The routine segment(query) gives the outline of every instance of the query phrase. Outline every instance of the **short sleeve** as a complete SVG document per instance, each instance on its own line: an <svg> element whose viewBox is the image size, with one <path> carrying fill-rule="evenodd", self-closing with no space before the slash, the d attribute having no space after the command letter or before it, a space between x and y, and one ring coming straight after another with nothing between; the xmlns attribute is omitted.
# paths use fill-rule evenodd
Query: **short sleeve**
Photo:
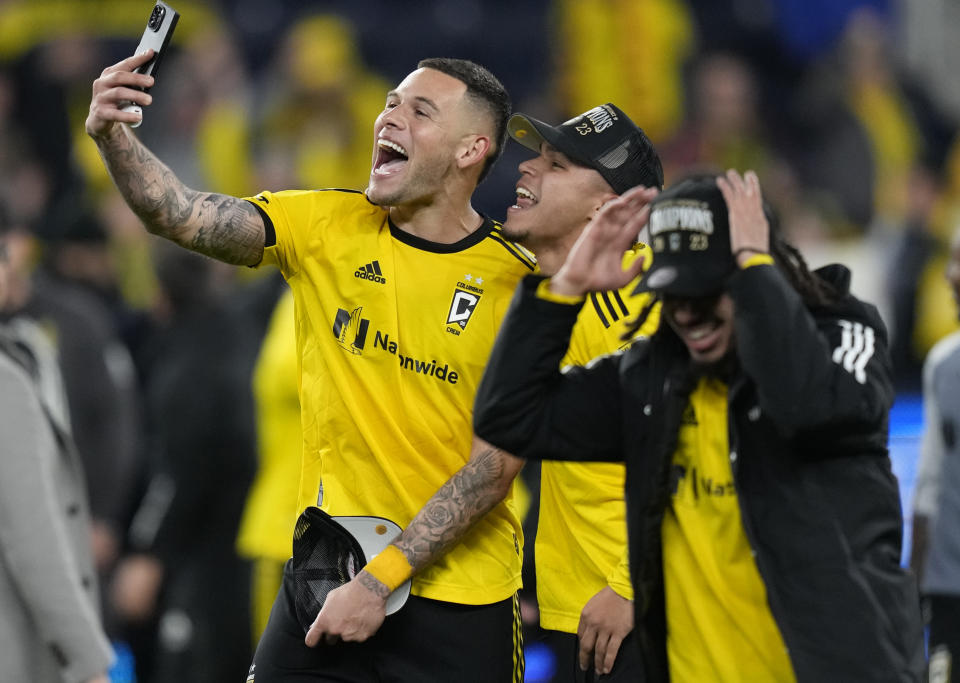
<svg viewBox="0 0 960 683"><path fill-rule="evenodd" d="M315 191L289 190L278 192L265 191L253 196L244 198L257 208L264 220L267 237L263 258L259 265L276 265L288 280L300 271L301 260L306 248L306 240L319 208Z"/></svg>

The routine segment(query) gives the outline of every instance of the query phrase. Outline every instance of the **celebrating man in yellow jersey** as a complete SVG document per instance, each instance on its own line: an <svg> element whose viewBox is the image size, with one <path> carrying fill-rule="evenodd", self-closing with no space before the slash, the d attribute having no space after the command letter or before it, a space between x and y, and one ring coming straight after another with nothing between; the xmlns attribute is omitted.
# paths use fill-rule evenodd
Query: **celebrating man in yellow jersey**
<svg viewBox="0 0 960 683"><path fill-rule="evenodd" d="M548 631L548 643L557 655L561 666L554 681L573 681L605 674L608 681L635 681L641 674L636 646L630 641L621 647L633 627L632 590L628 566L624 495L624 468L623 464L543 461L541 468L540 508L535 550L536 581L541 626ZM660 159L646 135L614 104L604 104L556 127L517 113L507 127L512 138L540 154L520 165L516 204L508 209L503 235L533 250L543 275L555 274L593 215L605 203L635 185L660 188L664 184ZM583 365L597 356L616 352L630 343L622 338L639 312L652 298L648 295L631 297L636 282L618 290L590 293L590 303L580 311L562 366ZM649 248L641 244L626 254L628 261L650 257ZM656 316L649 316L640 333L649 334L656 326Z"/></svg>
<svg viewBox="0 0 960 683"><path fill-rule="evenodd" d="M132 72L152 56L149 52L108 67L96 81L86 127L122 195L151 232L212 257L237 265L276 264L289 282L295 301L303 438L302 470L296 543L302 545L317 519L315 505L334 518L380 518L372 533L387 533L391 522L405 531L366 566L348 566L352 580L318 599L313 555L294 555L251 668L249 682L320 680L519 681L523 665L516 597L520 582L521 531L510 488L520 462L472 438L470 423L474 393L508 299L520 277L535 268L530 253L502 238L499 226L472 209L470 196L502 149L510 104L503 86L487 70L463 59L426 59L392 91L375 123L372 168L366 193L335 190L267 192L245 199L196 191L183 185L123 124L136 123L141 115L122 110L127 102L150 105L152 78ZM480 520L465 529L444 518L416 516L425 502L459 469L465 500L452 497L460 519ZM414 573L411 596L400 611L384 621L387 596ZM469 508L479 487L490 493L491 510Z"/></svg>

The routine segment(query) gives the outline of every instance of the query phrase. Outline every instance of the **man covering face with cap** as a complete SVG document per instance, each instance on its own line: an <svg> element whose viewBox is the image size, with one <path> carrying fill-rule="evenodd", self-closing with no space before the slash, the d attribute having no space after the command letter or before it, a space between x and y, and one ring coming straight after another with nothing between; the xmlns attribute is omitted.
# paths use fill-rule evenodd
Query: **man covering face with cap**
<svg viewBox="0 0 960 683"><path fill-rule="evenodd" d="M647 224L654 255L653 263L641 280L635 292L652 292L662 296L665 305L664 318L685 345L692 361L698 364L720 363L732 351L734 332L732 299L724 290L725 281L737 271L737 262L731 249L727 211L723 196L713 177L690 178L657 198ZM738 252L748 265L770 263L768 238L757 236L755 245L739 247Z"/></svg>
<svg viewBox="0 0 960 683"><path fill-rule="evenodd" d="M898 490L886 449L888 416L893 397L885 328L875 308L849 294L850 271L837 264L810 273L798 252L771 233L756 176L729 171L722 178L700 177L681 182L649 202L654 192L639 187L608 203L590 224L553 278L527 277L522 284L501 329L477 397L474 428L479 436L524 458L623 460L627 468L625 492L637 636L648 681L761 680L768 681L920 681L924 662L918 594L913 576L900 567L902 523ZM663 299L662 325L650 339L579 369L557 370L582 303L588 293L622 285L643 271L643 264L622 265L622 253L648 222L654 257L638 288Z"/></svg>

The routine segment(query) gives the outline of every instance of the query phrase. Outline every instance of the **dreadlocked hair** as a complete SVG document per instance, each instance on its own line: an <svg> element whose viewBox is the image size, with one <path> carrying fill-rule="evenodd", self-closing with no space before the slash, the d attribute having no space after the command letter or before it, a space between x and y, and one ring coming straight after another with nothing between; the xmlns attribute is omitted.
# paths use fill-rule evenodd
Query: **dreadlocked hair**
<svg viewBox="0 0 960 683"><path fill-rule="evenodd" d="M837 301L841 294L828 282L812 273L799 250L784 239L780 227L779 215L768 201L763 200L763 211L770 227L770 252L776 264L808 308L826 306Z"/></svg>
<svg viewBox="0 0 960 683"><path fill-rule="evenodd" d="M771 256L792 287L800 296L807 307L821 307L836 303L840 296L840 292L831 284L810 271L806 262L799 250L774 232L771 236Z"/></svg>

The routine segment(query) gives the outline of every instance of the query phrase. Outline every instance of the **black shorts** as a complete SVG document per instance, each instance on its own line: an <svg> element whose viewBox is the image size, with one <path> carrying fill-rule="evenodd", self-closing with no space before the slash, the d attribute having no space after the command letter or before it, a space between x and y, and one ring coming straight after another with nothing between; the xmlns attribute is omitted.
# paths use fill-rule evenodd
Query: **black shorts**
<svg viewBox="0 0 960 683"><path fill-rule="evenodd" d="M644 672L641 662L640 652L636 640L636 632L632 631L621 644L611 672L606 675L597 675L591 662L587 671L582 671L579 667L579 640L576 634L550 630L542 630L542 642L554 653L556 667L551 683L629 683L643 680Z"/></svg>
<svg viewBox="0 0 960 683"><path fill-rule="evenodd" d="M304 644L305 633L296 616L290 572L285 568L283 582L253 659L247 683L391 683L432 682L521 683L524 665L518 600L517 596L489 605L464 605L411 596L401 610L387 617L375 636L362 643L320 644L312 649Z"/></svg>

